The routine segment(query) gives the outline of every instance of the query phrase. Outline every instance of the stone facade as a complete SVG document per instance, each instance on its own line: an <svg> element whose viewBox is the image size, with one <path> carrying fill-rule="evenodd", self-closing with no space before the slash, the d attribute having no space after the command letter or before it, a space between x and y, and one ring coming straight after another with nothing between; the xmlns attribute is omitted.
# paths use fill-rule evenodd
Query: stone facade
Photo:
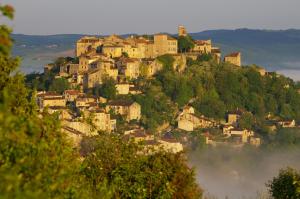
<svg viewBox="0 0 300 199"><path fill-rule="evenodd" d="M237 53L232 53L230 54L225 56L224 58L224 62L227 62L233 64L237 66L241 66L241 53L239 52L235 52Z"/></svg>
<svg viewBox="0 0 300 199"><path fill-rule="evenodd" d="M125 117L127 121L136 120L140 120L141 116L141 107L138 103L124 100L115 100L109 102L106 107L106 111L108 112L111 110L112 110L117 114L119 114Z"/></svg>

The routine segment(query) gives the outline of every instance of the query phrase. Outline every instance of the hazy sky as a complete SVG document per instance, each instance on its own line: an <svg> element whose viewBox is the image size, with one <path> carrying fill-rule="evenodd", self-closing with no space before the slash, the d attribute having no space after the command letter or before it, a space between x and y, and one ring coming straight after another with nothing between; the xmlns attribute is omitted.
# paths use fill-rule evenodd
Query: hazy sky
<svg viewBox="0 0 300 199"><path fill-rule="evenodd" d="M189 32L194 32L211 29L229 29L242 28L277 29L300 28L300 0L193 0L4 0L0 1L2 3L8 3L14 6L16 10L16 16L12 25L15 33L34 34L84 33L89 34L134 33L176 32L178 23L186 26Z"/></svg>

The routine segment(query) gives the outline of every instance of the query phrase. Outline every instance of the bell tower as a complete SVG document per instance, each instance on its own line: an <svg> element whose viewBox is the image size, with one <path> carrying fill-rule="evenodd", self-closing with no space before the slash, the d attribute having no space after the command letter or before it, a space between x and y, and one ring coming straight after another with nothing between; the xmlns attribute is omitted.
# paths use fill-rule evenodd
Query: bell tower
<svg viewBox="0 0 300 199"><path fill-rule="evenodd" d="M187 36L187 32L185 27L183 25L179 25L178 28L178 36L185 36L183 37Z"/></svg>

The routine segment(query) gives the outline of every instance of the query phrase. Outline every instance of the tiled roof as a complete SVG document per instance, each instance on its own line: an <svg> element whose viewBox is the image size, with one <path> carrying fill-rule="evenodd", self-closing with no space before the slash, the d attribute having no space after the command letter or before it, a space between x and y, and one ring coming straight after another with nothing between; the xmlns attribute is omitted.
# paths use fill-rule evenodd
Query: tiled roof
<svg viewBox="0 0 300 199"><path fill-rule="evenodd" d="M240 52L235 52L230 54L229 54L224 57L238 57L240 54Z"/></svg>
<svg viewBox="0 0 300 199"><path fill-rule="evenodd" d="M113 106L129 106L133 104L134 102L133 101L125 100L113 100L109 102L108 101L108 105Z"/></svg>

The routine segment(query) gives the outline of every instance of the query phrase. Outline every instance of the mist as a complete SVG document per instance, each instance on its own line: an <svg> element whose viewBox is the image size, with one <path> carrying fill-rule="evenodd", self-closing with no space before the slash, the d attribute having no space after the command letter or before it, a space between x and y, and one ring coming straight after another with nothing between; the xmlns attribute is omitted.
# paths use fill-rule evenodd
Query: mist
<svg viewBox="0 0 300 199"><path fill-rule="evenodd" d="M206 196L210 196L207 198L228 199L261 199L263 195L266 196L268 192L266 185L272 178L278 175L280 169L290 167L299 170L300 168L300 149L292 149L272 151L250 148L238 149L222 147L215 148L209 148L199 151L189 152L189 163L195 168L197 181L204 191Z"/></svg>

